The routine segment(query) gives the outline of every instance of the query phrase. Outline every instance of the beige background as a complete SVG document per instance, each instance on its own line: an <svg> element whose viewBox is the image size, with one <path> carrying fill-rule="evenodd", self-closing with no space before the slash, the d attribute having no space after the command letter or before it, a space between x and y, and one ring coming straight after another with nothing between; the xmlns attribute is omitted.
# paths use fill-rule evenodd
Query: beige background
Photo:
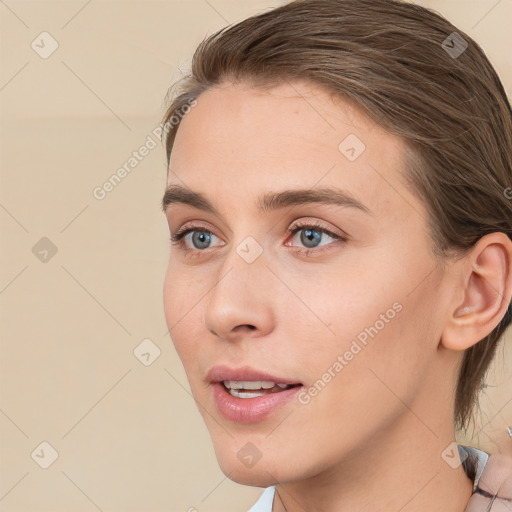
<svg viewBox="0 0 512 512"><path fill-rule="evenodd" d="M262 490L234 485L218 468L207 431L188 391L185 375L168 336L162 308L162 283L168 251L167 227L159 206L165 182L165 156L159 144L102 200L94 199L92 189L103 184L147 139L162 118L166 89L180 74L200 39L226 24L281 3L277 0L67 1L6 1L0 3L0 162L1 168L0 223L2 233L0 277L1 338L0 383L0 509L6 512L45 511L110 511L231 512L247 510ZM511 36L512 0L422 1L438 10L482 44L500 74L510 94L512 90ZM506 425L512 425L512 352L510 335L491 373L479 426L468 440L491 451L507 450ZM154 344L143 360L152 359L158 346L161 355L146 367L133 351L147 337ZM30 47L33 40L40 52L49 50L51 41L37 36L45 30L58 42L58 49L45 60ZM50 461L51 451L41 442L48 442L59 456L47 470L39 466ZM47 242L38 242L43 236L51 240L58 252L53 256Z"/></svg>

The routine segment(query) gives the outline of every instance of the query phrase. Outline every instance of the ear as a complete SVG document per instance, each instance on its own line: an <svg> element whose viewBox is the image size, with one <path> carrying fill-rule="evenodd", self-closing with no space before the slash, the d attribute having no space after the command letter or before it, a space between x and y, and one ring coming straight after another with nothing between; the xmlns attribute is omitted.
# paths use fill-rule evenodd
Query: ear
<svg viewBox="0 0 512 512"><path fill-rule="evenodd" d="M450 311L441 338L441 344L446 348L458 351L462 351L474 345L487 336L499 323L504 316L511 301L512 293L512 242L504 233L496 232L487 235L481 238L464 258L460 268L461 270L457 280L457 288L454 299L450 305Z"/></svg>

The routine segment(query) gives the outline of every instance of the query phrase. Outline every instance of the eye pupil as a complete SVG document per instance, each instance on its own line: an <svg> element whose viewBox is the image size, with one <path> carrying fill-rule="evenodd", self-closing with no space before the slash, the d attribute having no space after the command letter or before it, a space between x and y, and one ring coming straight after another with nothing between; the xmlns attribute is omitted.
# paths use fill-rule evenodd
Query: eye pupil
<svg viewBox="0 0 512 512"><path fill-rule="evenodd" d="M307 245L311 242L316 242L320 243L321 235L318 230L310 229L304 229L303 231L303 235L301 235L301 242L305 245L309 247L316 247L316 244L312 245L313 246Z"/></svg>
<svg viewBox="0 0 512 512"><path fill-rule="evenodd" d="M211 236L208 232L204 231L197 231L193 233L192 237L193 243L196 248L207 248L210 240ZM199 242L200 246L198 247L195 242ZM206 241L206 243L203 247L201 244L205 243Z"/></svg>

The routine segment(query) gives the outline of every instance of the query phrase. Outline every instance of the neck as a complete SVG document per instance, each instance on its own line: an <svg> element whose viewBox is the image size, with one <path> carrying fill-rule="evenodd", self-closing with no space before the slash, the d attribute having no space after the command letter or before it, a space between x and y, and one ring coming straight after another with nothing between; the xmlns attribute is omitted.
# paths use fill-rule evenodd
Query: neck
<svg viewBox="0 0 512 512"><path fill-rule="evenodd" d="M471 496L473 484L460 465L455 470L441 457L441 453L454 441L453 423L426 426L419 418L443 417L440 415L415 415L408 409L394 424L374 437L362 447L345 457L341 463L305 480L276 485L276 495L274 499L273 512L337 512L345 511L366 512L388 512L392 510L403 512L430 512L437 509L446 512L463 512ZM458 451L452 452L456 461L460 461ZM448 413L444 417L452 418Z"/></svg>

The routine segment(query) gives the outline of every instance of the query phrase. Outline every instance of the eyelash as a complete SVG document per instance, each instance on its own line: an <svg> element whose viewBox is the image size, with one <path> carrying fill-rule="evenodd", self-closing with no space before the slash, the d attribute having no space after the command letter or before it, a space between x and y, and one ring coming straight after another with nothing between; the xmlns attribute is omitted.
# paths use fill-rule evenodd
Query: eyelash
<svg viewBox="0 0 512 512"><path fill-rule="evenodd" d="M201 226L193 225L181 230L180 230L174 235L169 236L172 245L178 246L191 256L198 256L208 249L191 249L185 246L184 238L189 232L200 231L213 234L215 234ZM298 232L302 230L311 229L328 235L337 241L343 242L347 241L347 237L336 234L317 223L313 222L298 222L287 229L288 233L293 236ZM324 247L323 245L318 248L295 248L294 250L300 254L308 256L312 252L321 252ZM326 245L331 245L332 243Z"/></svg>

